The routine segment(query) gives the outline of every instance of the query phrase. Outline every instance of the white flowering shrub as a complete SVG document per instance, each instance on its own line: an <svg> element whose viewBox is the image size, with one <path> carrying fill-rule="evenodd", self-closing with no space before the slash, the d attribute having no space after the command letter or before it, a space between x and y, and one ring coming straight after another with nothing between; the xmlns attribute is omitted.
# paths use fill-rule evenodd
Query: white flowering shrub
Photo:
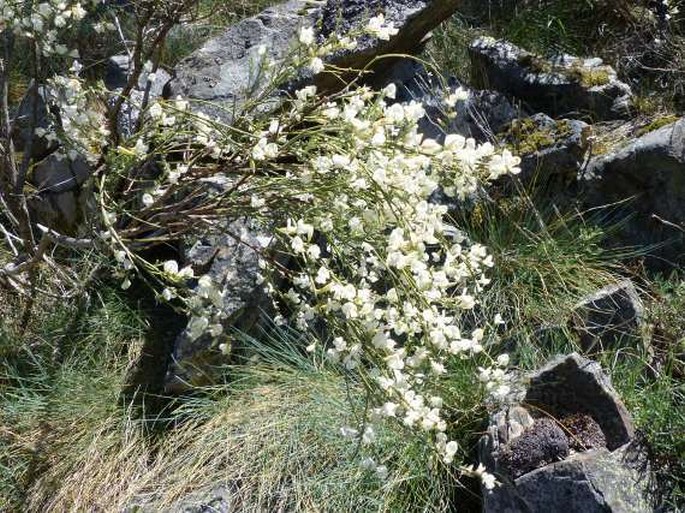
<svg viewBox="0 0 685 513"><path fill-rule="evenodd" d="M307 157L287 178L299 201L299 209L277 232L284 244L302 265L296 273L276 267L269 270L280 278L288 278L293 286L282 296L292 309L297 326L304 331L323 317L331 340L323 349L327 358L359 376L372 393L367 416L358 425L342 428L342 434L372 446L376 423L390 417L425 435L445 463L451 463L459 446L447 436L449 407L439 391L449 368L465 359L482 362L483 367L474 378L474 393L478 393L478 381L496 397L507 394L505 358L492 362L484 352L484 329L472 327L464 333L461 314L474 308L482 289L488 284L487 272L493 263L485 248L471 241L445 218L448 207L429 201L440 186L447 195L462 198L474 193L480 183L517 170L518 159L487 144L481 145L457 135L448 135L443 145L417 134L417 121L425 114L421 104L387 104L385 96L394 96L392 85L379 95L362 88L311 106L295 105L279 125L284 132L293 119L317 127L303 143L270 141L274 158L285 152ZM307 350L315 353L320 342L315 339ZM374 467L381 476L387 469L381 464ZM259 158L264 157L258 142Z"/></svg>
<svg viewBox="0 0 685 513"><path fill-rule="evenodd" d="M517 156L451 133L442 144L419 134L418 121L426 114L421 103L394 103L394 84L377 93L365 87L348 87L339 93L320 96L312 85L297 91L270 120L253 113L256 100L230 126L190 110L183 99L146 104L137 132L127 141L114 132L111 113L107 128L94 129L99 116L89 112L86 87L77 79L78 65L71 76L51 79L63 113L62 137L72 142L69 149L101 163L97 174L99 226L91 241L111 253L124 290L137 275L151 282L162 300L180 302L190 317L189 332L193 339L207 333L215 337L223 330L222 293L208 276L193 277L193 270L174 261L149 262L137 250L204 229L221 228L229 217L247 216L272 231L274 252L262 255L263 283L287 321L313 336L306 350L339 366L367 390L366 408L355 425L341 426L341 433L364 449L363 465L383 478L389 471L382 454L374 454L374 440L380 422L397 422L430 444L442 465L453 465L464 451L450 435L458 412L448 380L454 369L471 369L473 396L501 398L508 394L507 357L490 358L487 348L488 327L465 322L466 315L476 307L494 263L487 250L450 222L447 206L433 200L438 192L460 201L475 193L479 186L502 175L519 172ZM73 55L60 46L58 28L85 15L79 2L37 4L26 17L18 8L3 6L4 28L34 39L42 52ZM314 30L304 27L290 62L283 66L261 63L273 72L275 85L304 67L315 74L329 70L324 57L337 49L354 47L354 37L336 38L323 45L315 45ZM379 15L371 19L366 31L381 39L388 39L398 31ZM461 471L480 476L488 488L495 482L482 468L459 467ZM448 91L444 97L447 110L463 97L463 91ZM138 72L152 54L137 49L134 59ZM294 265L284 265L277 252L289 254ZM290 283L285 291L276 283Z"/></svg>

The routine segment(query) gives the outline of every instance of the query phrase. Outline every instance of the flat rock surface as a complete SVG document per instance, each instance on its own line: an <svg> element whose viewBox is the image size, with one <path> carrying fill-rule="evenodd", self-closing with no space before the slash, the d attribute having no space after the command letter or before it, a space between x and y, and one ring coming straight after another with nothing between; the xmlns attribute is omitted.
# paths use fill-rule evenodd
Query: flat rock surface
<svg viewBox="0 0 685 513"><path fill-rule="evenodd" d="M322 27L317 35L320 44L330 33L344 34L354 29L361 30L369 18L382 13L388 23L392 23L400 31L387 42L367 35L358 37L358 46L353 50L340 51L327 57L328 61L343 68L362 69L378 55L393 53L411 53L415 51L426 34L456 10L460 0L404 0L400 1L378 0L367 1L353 0L328 0L322 7L298 0L292 0L265 10L256 16L241 21L207 42L178 65L174 77L165 88L165 97L181 96L192 100L191 107L228 122L248 101L256 99L265 92L271 81L271 74L261 65L265 59L273 62L276 70L296 44L298 31L303 27L313 26ZM315 77L305 70L282 85L280 91L271 91L262 98L262 112L275 108L279 102L279 93L313 84L321 90L338 89L345 83L333 75L321 73ZM375 68L381 74L388 64L384 62ZM264 55L259 55L262 47L265 51Z"/></svg>
<svg viewBox="0 0 685 513"><path fill-rule="evenodd" d="M541 58L509 42L488 37L475 39L469 50L472 66L472 76L476 87L496 90L516 97L527 103L533 111L543 112L553 117L568 116L572 114L586 116L595 121L623 118L629 114L629 105L632 94L629 86L618 80L615 70L598 59L586 59L565 55L553 60Z"/></svg>

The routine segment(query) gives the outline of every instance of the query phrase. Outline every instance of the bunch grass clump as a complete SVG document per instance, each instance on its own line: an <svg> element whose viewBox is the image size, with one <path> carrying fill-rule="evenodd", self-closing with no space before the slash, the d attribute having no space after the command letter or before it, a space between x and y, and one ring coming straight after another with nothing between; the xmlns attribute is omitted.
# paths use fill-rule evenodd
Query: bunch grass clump
<svg viewBox="0 0 685 513"><path fill-rule="evenodd" d="M26 356L34 372L16 373L16 366L5 364L2 371L9 380L4 388L0 412L0 434L3 440L0 462L4 471L0 483L3 511L41 510L46 511L137 508L141 511L155 511L204 497L220 488L234 507L249 511L282 509L301 511L377 510L382 511L412 510L449 511L457 487L454 476L428 464L431 450L423 444L404 435L403 430L391 427L378 434L385 460L393 463L394 472L380 488L373 470L360 465L363 456L339 434L339 426L364 410L362 385L324 362L313 361L302 349L297 335L280 329L261 341L245 340L250 357L227 370L232 383L198 390L190 397L173 400L163 413L150 416L142 406L123 401L119 393L124 375L121 358L111 358L125 344L130 312L122 311L119 303L112 299L86 316L88 323L104 323L116 337L100 348L77 335L73 345L77 349L58 366L35 354Z"/></svg>

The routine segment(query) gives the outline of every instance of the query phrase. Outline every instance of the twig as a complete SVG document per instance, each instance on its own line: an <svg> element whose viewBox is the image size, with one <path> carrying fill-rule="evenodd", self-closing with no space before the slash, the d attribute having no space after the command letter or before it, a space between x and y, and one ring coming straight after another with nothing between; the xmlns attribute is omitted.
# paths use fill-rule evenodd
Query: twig
<svg viewBox="0 0 685 513"><path fill-rule="evenodd" d="M12 237L20 241L21 239L17 237L9 232L7 230L1 223L0 225L0 229L4 234L8 244L12 251L15 257L19 257L19 253L14 244L12 241Z"/></svg>
<svg viewBox="0 0 685 513"><path fill-rule="evenodd" d="M45 235L42 238L31 259L18 264L11 263L6 265L3 269L0 269L0 276L16 276L29 270L39 264L48 248L50 244L51 240L49 236Z"/></svg>
<svg viewBox="0 0 685 513"><path fill-rule="evenodd" d="M59 245L84 249L91 249L95 243L93 239L80 239L67 236L59 233L52 229L40 224L36 224L40 231L53 242Z"/></svg>
<svg viewBox="0 0 685 513"><path fill-rule="evenodd" d="M669 221L662 218L656 214L652 214L652 218L657 220L665 225L678 230L685 233L685 228L684 228L677 224Z"/></svg>

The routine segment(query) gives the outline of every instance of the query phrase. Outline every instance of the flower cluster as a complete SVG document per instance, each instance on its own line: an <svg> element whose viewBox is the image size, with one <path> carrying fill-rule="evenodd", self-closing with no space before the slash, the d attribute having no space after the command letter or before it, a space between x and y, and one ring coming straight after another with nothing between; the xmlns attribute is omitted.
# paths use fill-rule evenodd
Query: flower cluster
<svg viewBox="0 0 685 513"><path fill-rule="evenodd" d="M362 426L346 427L342 434L361 439L364 445L373 443L377 423L391 417L429 437L445 463L451 463L459 447L447 437L448 422L442 411L448 407L437 391L440 382L458 360L479 357L487 361L484 349L485 330L474 327L466 332L462 326L463 313L473 309L483 288L489 283L487 272L494 264L485 247L471 241L447 219L448 207L430 200L439 187L449 196L463 198L475 192L479 184L508 173L517 173L520 160L509 153L452 133L441 144L418 133L418 122L426 113L420 103L387 103L385 98L395 96L392 85L380 95L364 88L344 94L337 100L307 110L307 99L315 95L312 88L300 92L289 116L320 124L319 136L307 141L307 163L288 177L294 190L316 192L300 196L304 215L291 218L278 230L283 242L301 263L301 271L290 277L277 268L271 271L289 277L292 284L283 297L295 311L295 324L304 331L316 320L325 318L333 340L324 349L328 359L369 378L378 400ZM507 393L503 360L491 362L473 378L499 398ZM306 349L317 351L316 341ZM306 149L289 148L297 154ZM269 158L260 152L259 159Z"/></svg>
<svg viewBox="0 0 685 513"><path fill-rule="evenodd" d="M57 75L48 80L47 89L49 103L59 108L59 120L58 133L51 131L46 132L41 128L36 129L37 135L50 139L58 139L65 144L69 157L73 160L77 155L81 155L91 160L97 160L109 134L102 111L94 108L95 99L78 75L79 69L77 61L68 75Z"/></svg>
<svg viewBox="0 0 685 513"><path fill-rule="evenodd" d="M299 32L298 39L304 51L307 60L305 63L310 70L315 75L325 70L325 65L324 61L325 57L338 50L352 50L357 47L357 42L355 38L350 36L333 36L327 40L324 44L316 45L316 36L314 27L303 27Z"/></svg>
<svg viewBox="0 0 685 513"><path fill-rule="evenodd" d="M391 37L398 34L399 30L395 28L393 23L386 23L385 17L382 13L369 20L366 28L369 33L381 40L389 41Z"/></svg>
<svg viewBox="0 0 685 513"><path fill-rule="evenodd" d="M187 281L195 276L193 269L189 266L179 269L178 263L174 260L168 260L162 264L161 273L167 282L174 285L168 286L162 291L161 296L165 301L170 301L177 297L178 289L190 290L190 294L185 297L185 308L191 316L185 333L191 341L197 339L206 333L213 337L218 337L223 331L222 321L226 318L222 308L224 292L218 288L210 275L203 275L197 279L197 283L192 288L184 287Z"/></svg>
<svg viewBox="0 0 685 513"><path fill-rule="evenodd" d="M444 195L460 200L474 194L484 182L519 171L520 159L507 151L453 133L441 143L423 136L417 127L426 110L416 100L403 104L395 101L396 87L392 84L379 93L364 87L347 89L322 100L313 85L297 91L273 119L242 117L240 127L228 127L202 114L190 113L183 102L154 102L146 112L151 129L126 152L144 159L153 140L162 177L142 195L142 218L182 185L201 187L191 170L200 163L213 158L219 171L210 177L202 164L202 181L213 183L212 193L202 193L227 210L243 208L254 218L269 219L282 249L293 256L298 265L285 267L276 258L262 260L264 286L292 316L292 320L302 331L325 325L326 336L313 341L306 350L324 356L365 383L372 399L360 424L342 428L341 434L372 450L381 422L398 422L426 438L444 464L451 465L462 448L449 436L453 407L443 387L455 368L468 364L473 370L474 392L502 399L508 392L507 357L491 358L488 354L488 332L474 323L470 312L476 308L494 262L486 248L470 239L450 220L448 207L433 199ZM166 301L183 295L192 317L187 332L193 338L221 333L221 292L206 275L193 282L189 295L183 292L191 273L170 261L152 270L168 284L161 294ZM301 61L317 72L317 59L350 40L316 47L314 30L306 27L299 32ZM376 16L366 29L380 39L392 37L395 29ZM381 478L389 473L387 466L368 456L363 464ZM464 90L445 94L446 110L467 97ZM463 468L464 472L480 476L487 485L494 481L480 469ZM168 153L184 156L167 162L163 156Z"/></svg>
<svg viewBox="0 0 685 513"><path fill-rule="evenodd" d="M60 33L65 31L83 19L87 13L86 7L93 7L100 3L100 0L88 0L84 2L63 0L46 0L40 3L36 2L27 3L19 0L9 0L0 7L0 30L11 29L18 35L35 41L44 56L63 56L78 57L78 52L68 47L60 38Z"/></svg>

